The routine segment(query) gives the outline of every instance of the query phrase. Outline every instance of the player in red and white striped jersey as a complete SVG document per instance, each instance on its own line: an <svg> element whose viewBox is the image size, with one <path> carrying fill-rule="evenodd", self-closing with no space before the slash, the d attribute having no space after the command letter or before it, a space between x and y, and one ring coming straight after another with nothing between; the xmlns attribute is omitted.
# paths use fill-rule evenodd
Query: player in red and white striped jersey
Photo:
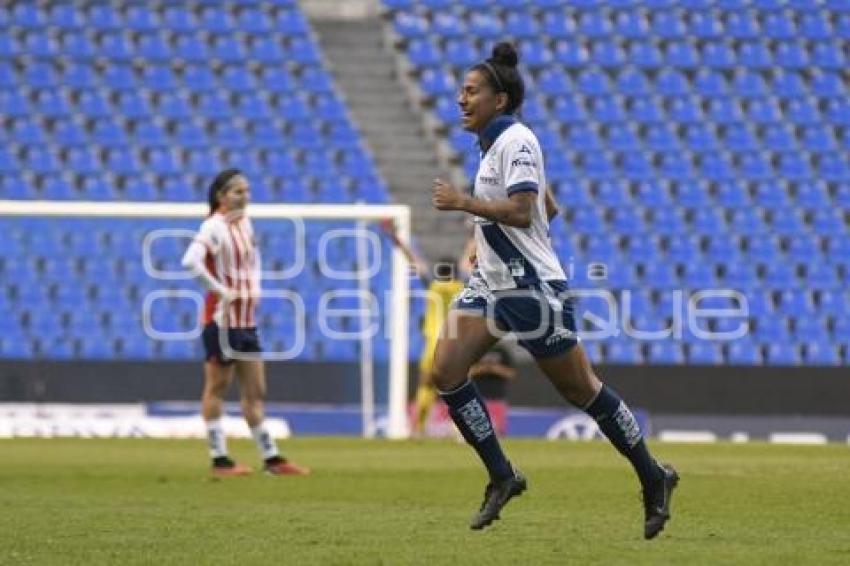
<svg viewBox="0 0 850 566"><path fill-rule="evenodd" d="M208 291L205 305L203 339L206 355L202 413L206 422L208 439L214 474L220 476L246 475L252 470L229 459L221 421L223 401L235 373L239 380L242 412L263 457L265 471L274 475L305 475L310 471L281 457L275 444L264 424L265 369L260 354L261 348L256 329L255 311L260 298L260 256L256 246L252 224L245 210L251 196L249 183L238 169L228 169L218 174L209 188L210 213L183 257L183 266L192 271Z"/></svg>

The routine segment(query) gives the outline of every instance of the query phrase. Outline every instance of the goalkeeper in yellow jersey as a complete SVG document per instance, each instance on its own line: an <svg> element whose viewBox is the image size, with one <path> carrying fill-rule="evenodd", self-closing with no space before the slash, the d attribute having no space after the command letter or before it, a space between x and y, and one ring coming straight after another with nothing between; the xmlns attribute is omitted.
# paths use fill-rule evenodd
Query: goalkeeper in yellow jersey
<svg viewBox="0 0 850 566"><path fill-rule="evenodd" d="M469 267L474 259L474 240L469 238L460 263L451 258L442 258L430 266L406 244L399 239L391 221L382 223L382 227L394 244L399 247L416 270L417 274L427 286L427 300L425 314L421 325L424 343L418 366L419 373L412 426L412 435L416 438L424 436L427 421L437 396L431 376L432 363L439 333L454 298L464 287L463 280L470 271Z"/></svg>

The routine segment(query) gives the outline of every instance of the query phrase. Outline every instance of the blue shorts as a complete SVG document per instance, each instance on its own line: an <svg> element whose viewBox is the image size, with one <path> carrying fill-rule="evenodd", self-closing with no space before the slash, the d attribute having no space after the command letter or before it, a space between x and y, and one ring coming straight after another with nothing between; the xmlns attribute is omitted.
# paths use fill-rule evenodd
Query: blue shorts
<svg viewBox="0 0 850 566"><path fill-rule="evenodd" d="M461 310L478 312L492 319L501 330L515 333L520 344L536 358L552 357L566 353L578 343L574 313L574 305L566 280L543 281L529 287L498 291L491 290L480 275L474 274L451 307Z"/></svg>
<svg viewBox="0 0 850 566"><path fill-rule="evenodd" d="M215 322L211 322L204 327L202 334L202 339L205 351L206 361L215 362L221 365L231 365L235 360L226 357L222 351L220 339L220 331L219 327ZM229 328L227 331L228 345L233 351L240 352L262 352L262 350L257 333L256 328Z"/></svg>

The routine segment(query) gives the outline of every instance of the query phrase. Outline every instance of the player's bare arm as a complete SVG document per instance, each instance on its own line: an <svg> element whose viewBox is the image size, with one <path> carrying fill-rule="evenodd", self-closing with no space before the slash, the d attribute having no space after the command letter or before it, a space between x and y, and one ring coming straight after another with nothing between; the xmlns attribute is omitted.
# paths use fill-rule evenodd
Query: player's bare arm
<svg viewBox="0 0 850 566"><path fill-rule="evenodd" d="M528 191L516 193L507 199L488 201L476 198L461 192L451 185L440 179L435 179L433 189L432 204L439 210L459 210L506 225L522 228L531 227L533 207L536 199L536 193Z"/></svg>
<svg viewBox="0 0 850 566"><path fill-rule="evenodd" d="M559 207L550 189L547 189L545 193L545 206L547 218L550 222L556 217L559 212Z"/></svg>

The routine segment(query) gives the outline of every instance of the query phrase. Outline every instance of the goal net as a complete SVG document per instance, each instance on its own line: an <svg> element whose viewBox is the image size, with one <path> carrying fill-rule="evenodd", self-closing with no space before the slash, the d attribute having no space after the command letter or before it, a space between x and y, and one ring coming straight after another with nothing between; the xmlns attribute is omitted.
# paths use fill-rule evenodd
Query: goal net
<svg viewBox="0 0 850 566"><path fill-rule="evenodd" d="M13 322L0 345L2 358L32 359L159 360L202 360L199 318L203 308L203 290L180 263L182 255L207 212L206 205L174 202L106 202L0 201L0 225L8 242L0 255L0 269L8 287L1 307ZM359 407L364 437L405 438L410 328L410 270L405 256L381 236L377 221L392 220L401 239L410 239L410 209L403 205L304 205L251 203L249 210L262 260L262 295L256 316L263 349L262 357L282 382L287 380L287 364L297 365L303 373L335 363L355 368L340 399Z"/></svg>

